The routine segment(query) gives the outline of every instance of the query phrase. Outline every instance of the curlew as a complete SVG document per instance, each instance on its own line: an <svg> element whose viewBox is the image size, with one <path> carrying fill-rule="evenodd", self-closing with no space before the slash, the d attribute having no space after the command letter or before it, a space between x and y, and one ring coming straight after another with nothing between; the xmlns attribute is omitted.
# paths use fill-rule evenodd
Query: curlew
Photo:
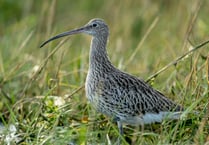
<svg viewBox="0 0 209 145"><path fill-rule="evenodd" d="M110 117L116 121L121 135L123 134L123 128L122 126L124 123L132 125L140 125L152 123L157 122L162 122L162 120L166 118L173 119L179 119L183 107L175 103L164 95L147 84L142 80L125 72L120 71L120 70L113 66L108 57L106 49L107 42L109 34L109 29L107 24L101 19L91 19L87 24L80 28L65 32L55 36L44 42L40 47L42 47L49 42L58 38L66 36L80 33L84 33L92 36L89 57L89 68L85 84L85 89L87 98L95 109L100 112Z"/></svg>

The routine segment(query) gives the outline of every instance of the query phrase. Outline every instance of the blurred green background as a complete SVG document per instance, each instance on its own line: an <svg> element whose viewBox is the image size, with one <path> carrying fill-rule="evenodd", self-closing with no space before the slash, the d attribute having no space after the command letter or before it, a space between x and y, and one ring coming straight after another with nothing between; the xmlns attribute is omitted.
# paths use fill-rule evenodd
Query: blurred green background
<svg viewBox="0 0 209 145"><path fill-rule="evenodd" d="M90 36L80 35L69 37L67 41L59 48L57 52L47 58L47 57L63 39L56 40L43 48L38 48L41 43L51 37L62 32L79 27L87 23L92 18L103 18L109 26L110 30L110 34L108 48L108 52L111 62L120 69L126 71L139 77L145 79L176 58L200 43L208 39L209 29L208 9L209 1L205 0L186 0L182 1L166 0L123 0L119 1L107 0L64 0L60 1L56 0L0 0L0 101L1 119L4 124L18 122L23 125L19 129L20 132L24 132L23 142L26 143L26 139L30 138L35 138L36 142L40 143L42 139L36 137L39 130L31 124L25 125L24 121L37 123L41 117L51 115L56 115L49 121L46 128L55 125L51 122L59 120L63 126L69 126L75 118L82 120L83 116L88 116L90 108L85 97L85 93L83 89L74 94L74 96L69 95L84 84L88 68L88 57L90 41ZM158 76L152 83L153 87L157 88L177 102L187 107L199 99L200 102L193 106L195 110L207 108L208 94L208 46L206 46L179 64L170 68ZM56 105L44 102L47 100L45 96L67 96L71 97L65 97L65 110L56 112ZM207 140L207 129L201 132L202 143ZM80 125L82 132L88 131L88 127ZM192 142L199 142L199 138L194 140L195 132L191 138ZM161 133L157 138L166 138L165 134ZM87 139L84 137L77 142L84 143ZM62 119L57 119L57 113L59 115L64 114ZM32 137L30 131L31 127L35 130ZM50 139L45 142L52 143ZM72 109L71 114L67 111ZM73 136L70 132L68 137ZM45 100L40 100L40 96ZM97 120L102 120L100 116ZM181 143L185 143L183 138ZM52 131L49 129L47 133Z"/></svg>

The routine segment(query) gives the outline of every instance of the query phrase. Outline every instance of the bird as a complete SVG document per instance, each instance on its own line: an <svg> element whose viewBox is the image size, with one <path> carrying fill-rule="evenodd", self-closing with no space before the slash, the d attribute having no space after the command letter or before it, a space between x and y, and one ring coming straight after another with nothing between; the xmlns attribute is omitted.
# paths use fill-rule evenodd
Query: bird
<svg viewBox="0 0 209 145"><path fill-rule="evenodd" d="M117 122L118 129L120 134L123 135L123 124L136 125L141 125L153 123L158 122L162 122L165 118L172 119L179 119L184 107L176 103L157 90L152 87L143 80L126 72L120 70L113 65L110 60L106 48L108 40L109 34L109 28L103 19L98 18L94 18L82 27L69 31L59 34L49 39L41 44L40 47L42 47L48 43L56 39L66 36L82 33L88 34L92 37L90 46L89 57L89 67L85 83L85 90L87 98L92 106L98 111L112 119Z"/></svg>

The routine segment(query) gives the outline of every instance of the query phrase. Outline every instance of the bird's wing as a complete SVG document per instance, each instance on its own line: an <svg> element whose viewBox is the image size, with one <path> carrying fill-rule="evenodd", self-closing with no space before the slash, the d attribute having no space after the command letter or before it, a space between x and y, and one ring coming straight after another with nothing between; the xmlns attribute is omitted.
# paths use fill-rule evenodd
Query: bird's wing
<svg viewBox="0 0 209 145"><path fill-rule="evenodd" d="M104 89L106 90L106 94L111 94L107 96L112 96L111 99L112 103L116 105L120 106L119 109L126 109L134 114L143 114L146 112L154 113L165 112L171 112L169 111L177 112L183 110L181 106L176 104L171 100L164 96L164 95L147 84L144 81L133 76L123 72L112 72L111 74L107 75L106 87L108 87Z"/></svg>

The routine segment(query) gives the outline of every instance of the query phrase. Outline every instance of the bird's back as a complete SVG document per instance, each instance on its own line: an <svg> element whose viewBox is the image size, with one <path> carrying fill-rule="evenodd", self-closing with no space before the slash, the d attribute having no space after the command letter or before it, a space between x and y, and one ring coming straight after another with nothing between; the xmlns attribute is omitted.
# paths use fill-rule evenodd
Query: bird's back
<svg viewBox="0 0 209 145"><path fill-rule="evenodd" d="M143 124L155 122L161 122L163 118L164 118L173 111L173 115L169 118L178 118L179 112L183 110L183 108L164 96L163 94L156 90L151 87L143 81L133 76L123 72L115 68L108 72L101 72L97 74L93 74L92 72L89 72L86 83L86 90L87 96L95 108L99 111L109 116L115 118L119 118L123 122L131 124Z"/></svg>

